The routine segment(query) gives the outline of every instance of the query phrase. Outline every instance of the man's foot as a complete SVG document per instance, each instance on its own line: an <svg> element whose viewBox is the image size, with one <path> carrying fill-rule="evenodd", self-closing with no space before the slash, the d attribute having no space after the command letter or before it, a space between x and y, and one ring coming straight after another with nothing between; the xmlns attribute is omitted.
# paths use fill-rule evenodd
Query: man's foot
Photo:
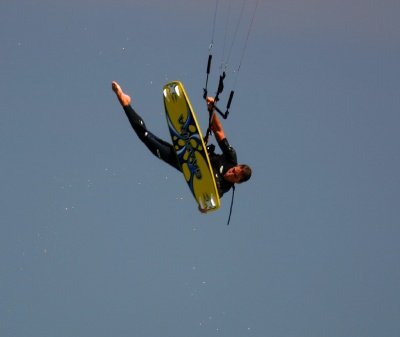
<svg viewBox="0 0 400 337"><path fill-rule="evenodd" d="M131 97L123 92L120 86L117 82L113 81L112 84L112 89L115 93L119 101L122 106L128 106L131 102Z"/></svg>

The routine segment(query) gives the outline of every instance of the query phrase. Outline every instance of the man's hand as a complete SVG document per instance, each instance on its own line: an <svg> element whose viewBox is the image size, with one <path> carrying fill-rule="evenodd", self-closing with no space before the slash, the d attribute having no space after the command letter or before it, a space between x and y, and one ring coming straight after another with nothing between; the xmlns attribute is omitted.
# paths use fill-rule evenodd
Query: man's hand
<svg viewBox="0 0 400 337"><path fill-rule="evenodd" d="M208 111L212 112L214 110L214 106L215 100L213 97L208 97L206 98L207 106Z"/></svg>

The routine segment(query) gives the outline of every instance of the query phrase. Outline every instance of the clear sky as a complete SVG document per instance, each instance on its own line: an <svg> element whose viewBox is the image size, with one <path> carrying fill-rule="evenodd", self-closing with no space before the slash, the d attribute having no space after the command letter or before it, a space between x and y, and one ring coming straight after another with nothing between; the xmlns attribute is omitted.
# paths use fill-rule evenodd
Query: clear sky
<svg viewBox="0 0 400 337"><path fill-rule="evenodd" d="M141 113L151 131L168 140L161 89L168 80L182 80L204 129L208 118L202 97L215 0L1 0L0 5L0 335L4 337L155 337L219 336L224 337L398 337L400 333L400 158L399 154L400 90L400 2L391 0L261 1L239 76L230 117L224 122L225 130L241 161L253 166L253 179L237 188L231 224L226 226L231 194L224 196L221 211L207 215L200 214L181 174L153 157L135 136L111 89L111 80L117 80L132 97L134 107ZM222 49L226 0L221 0L214 49L216 55ZM244 18L249 18L255 0L247 0ZM216 86L218 61L209 87ZM241 1L235 1L232 19L236 17ZM240 47L232 55L240 56Z"/></svg>

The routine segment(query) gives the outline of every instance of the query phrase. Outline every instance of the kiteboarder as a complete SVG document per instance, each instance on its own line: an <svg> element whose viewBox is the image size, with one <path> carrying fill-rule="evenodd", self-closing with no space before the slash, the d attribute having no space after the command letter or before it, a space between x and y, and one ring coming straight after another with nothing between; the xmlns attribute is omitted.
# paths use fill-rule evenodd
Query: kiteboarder
<svg viewBox="0 0 400 337"><path fill-rule="evenodd" d="M220 198L236 184L244 182L250 179L252 172L250 167L245 164L238 164L237 159L236 151L229 143L226 137L221 123L217 115L214 112L211 122L211 129L223 154L216 154L214 145L208 145L209 155ZM112 81L112 88L125 112L132 127L141 141L146 145L151 152L162 160L181 172L181 168L172 145L156 136L148 130L143 120L133 108L131 105L131 97L127 94L123 92L118 82ZM207 109L212 112L214 108L214 98L207 96Z"/></svg>

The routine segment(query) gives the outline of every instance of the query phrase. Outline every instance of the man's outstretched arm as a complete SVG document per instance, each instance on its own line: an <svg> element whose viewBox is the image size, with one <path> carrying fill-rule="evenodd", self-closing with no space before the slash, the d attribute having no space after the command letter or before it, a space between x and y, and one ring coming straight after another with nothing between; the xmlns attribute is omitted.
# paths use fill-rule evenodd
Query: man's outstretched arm
<svg viewBox="0 0 400 337"><path fill-rule="evenodd" d="M214 111L211 122L211 129L214 134L216 139L219 143L226 138L221 122L215 111ZM209 111L211 111L215 109L214 104L214 98L210 97L207 97L207 106Z"/></svg>

